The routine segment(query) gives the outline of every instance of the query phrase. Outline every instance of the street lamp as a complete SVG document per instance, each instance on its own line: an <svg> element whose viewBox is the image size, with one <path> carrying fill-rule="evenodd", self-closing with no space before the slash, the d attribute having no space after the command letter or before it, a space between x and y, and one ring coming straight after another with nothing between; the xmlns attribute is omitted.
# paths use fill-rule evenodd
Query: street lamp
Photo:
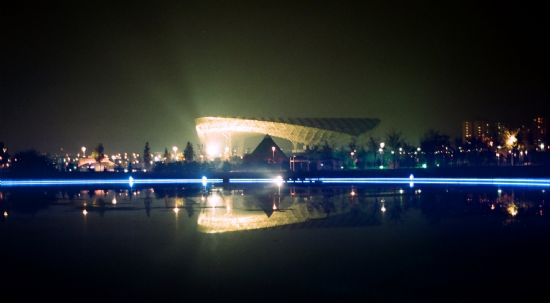
<svg viewBox="0 0 550 303"><path fill-rule="evenodd" d="M386 143L382 142L381 141L379 150L380 154L380 167L383 167L384 163L383 150L385 146L385 144Z"/></svg>
<svg viewBox="0 0 550 303"><path fill-rule="evenodd" d="M271 150L272 148L272 162L275 163L274 158L274 156L276 148L275 146L272 146Z"/></svg>
<svg viewBox="0 0 550 303"><path fill-rule="evenodd" d="M83 158L85 158L86 147L84 145L83 147L82 145L81 150L83 154Z"/></svg>

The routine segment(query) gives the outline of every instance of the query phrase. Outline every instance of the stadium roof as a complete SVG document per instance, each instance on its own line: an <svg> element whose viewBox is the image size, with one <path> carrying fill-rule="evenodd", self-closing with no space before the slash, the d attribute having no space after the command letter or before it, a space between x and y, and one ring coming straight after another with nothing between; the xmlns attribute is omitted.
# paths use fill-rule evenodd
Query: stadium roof
<svg viewBox="0 0 550 303"><path fill-rule="evenodd" d="M196 119L196 129L201 140L210 134L215 133L231 134L232 133L254 133L265 134L286 139L294 143L300 143L308 145L315 145L325 141L342 140L346 141L369 131L376 127L380 123L380 119L366 118L264 118L242 117L202 117Z"/></svg>
<svg viewBox="0 0 550 303"><path fill-rule="evenodd" d="M226 118L272 122L303 126L344 133L354 136L357 136L375 128L380 123L380 119L370 118L326 118L304 117L293 117L289 118L275 117L219 117L222 118Z"/></svg>

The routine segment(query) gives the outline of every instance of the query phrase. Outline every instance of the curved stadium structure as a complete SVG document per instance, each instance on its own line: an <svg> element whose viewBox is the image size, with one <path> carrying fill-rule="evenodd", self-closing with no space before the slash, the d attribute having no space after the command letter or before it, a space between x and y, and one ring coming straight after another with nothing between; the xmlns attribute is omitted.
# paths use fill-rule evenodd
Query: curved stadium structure
<svg viewBox="0 0 550 303"><path fill-rule="evenodd" d="M295 146L302 144L309 146L321 144L324 142L347 142L373 129L380 123L380 119L366 118L252 118L230 117L201 117L196 119L196 130L201 142L207 143L210 136L215 135L222 135L226 138L230 138L234 134L240 133L261 134L268 134L272 136L289 140Z"/></svg>

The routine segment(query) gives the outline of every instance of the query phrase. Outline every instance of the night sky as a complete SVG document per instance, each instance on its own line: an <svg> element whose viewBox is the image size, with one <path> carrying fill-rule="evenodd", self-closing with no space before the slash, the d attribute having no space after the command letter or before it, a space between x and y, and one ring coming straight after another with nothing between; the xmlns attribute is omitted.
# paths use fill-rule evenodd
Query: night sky
<svg viewBox="0 0 550 303"><path fill-rule="evenodd" d="M188 140L197 142L193 119L199 116L222 115L273 117L374 117L382 120L378 133L383 134L390 128L401 130L413 143L427 128L437 128L453 136L460 135L460 121L467 119L487 119L517 122L530 119L537 114L547 114L550 101L550 50L548 46L549 8L537 5L513 6L499 2L485 6L455 2L456 6L419 5L382 1L360 7L339 1L337 5L327 5L320 1L299 5L277 1L271 3L198 2L167 6L152 2L148 5L118 6L93 2L87 7L77 0L75 6L57 5L6 7L0 9L1 40L0 49L0 139L13 149L36 148L42 151L56 152L62 147L74 153L82 144L90 147L103 141L107 152L142 149L145 141L150 141L153 151L162 151L164 146L183 145Z"/></svg>

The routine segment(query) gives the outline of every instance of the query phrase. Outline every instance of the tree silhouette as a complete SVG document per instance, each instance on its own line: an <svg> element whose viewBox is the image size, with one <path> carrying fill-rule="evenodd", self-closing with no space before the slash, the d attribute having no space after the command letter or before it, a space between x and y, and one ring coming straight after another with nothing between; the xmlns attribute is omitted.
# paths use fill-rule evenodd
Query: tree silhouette
<svg viewBox="0 0 550 303"><path fill-rule="evenodd" d="M371 137L370 136L367 142L367 146L368 154L369 152L372 156L372 163L371 161L372 166L375 166L377 154L379 146L379 141L381 141L377 138Z"/></svg>
<svg viewBox="0 0 550 303"><path fill-rule="evenodd" d="M184 155L186 163L187 162L192 162L194 159L194 150L192 144L189 142L187 142L187 144L184 150Z"/></svg>
<svg viewBox="0 0 550 303"><path fill-rule="evenodd" d="M104 147L102 143L99 143L94 149L93 153L92 154L93 158L98 162L99 162L105 157L104 152Z"/></svg>
<svg viewBox="0 0 550 303"><path fill-rule="evenodd" d="M392 164L394 168L398 166L398 162L397 160L399 156L399 148L402 148L405 144L402 134L402 133L393 129L389 131L387 135L386 142L388 146L393 152L391 156L392 160Z"/></svg>
<svg viewBox="0 0 550 303"><path fill-rule="evenodd" d="M421 139L420 144L422 151L426 154L426 158L430 166L435 163L436 152L440 153L441 152L450 146L450 139L448 135L442 134L438 131L432 129L427 131Z"/></svg>
<svg viewBox="0 0 550 303"><path fill-rule="evenodd" d="M38 153L36 150L27 150L29 151L18 152L14 157L14 161L11 170L14 174L29 175L43 175L55 172L55 167L52 161L47 157Z"/></svg>
<svg viewBox="0 0 550 303"><path fill-rule="evenodd" d="M148 168L151 166L152 156L150 150L149 142L146 142L144 149L143 156L144 165L147 169Z"/></svg>
<svg viewBox="0 0 550 303"><path fill-rule="evenodd" d="M168 147L165 147L164 156L163 154L164 162L168 162L168 161L170 158L170 154L167 148Z"/></svg>

